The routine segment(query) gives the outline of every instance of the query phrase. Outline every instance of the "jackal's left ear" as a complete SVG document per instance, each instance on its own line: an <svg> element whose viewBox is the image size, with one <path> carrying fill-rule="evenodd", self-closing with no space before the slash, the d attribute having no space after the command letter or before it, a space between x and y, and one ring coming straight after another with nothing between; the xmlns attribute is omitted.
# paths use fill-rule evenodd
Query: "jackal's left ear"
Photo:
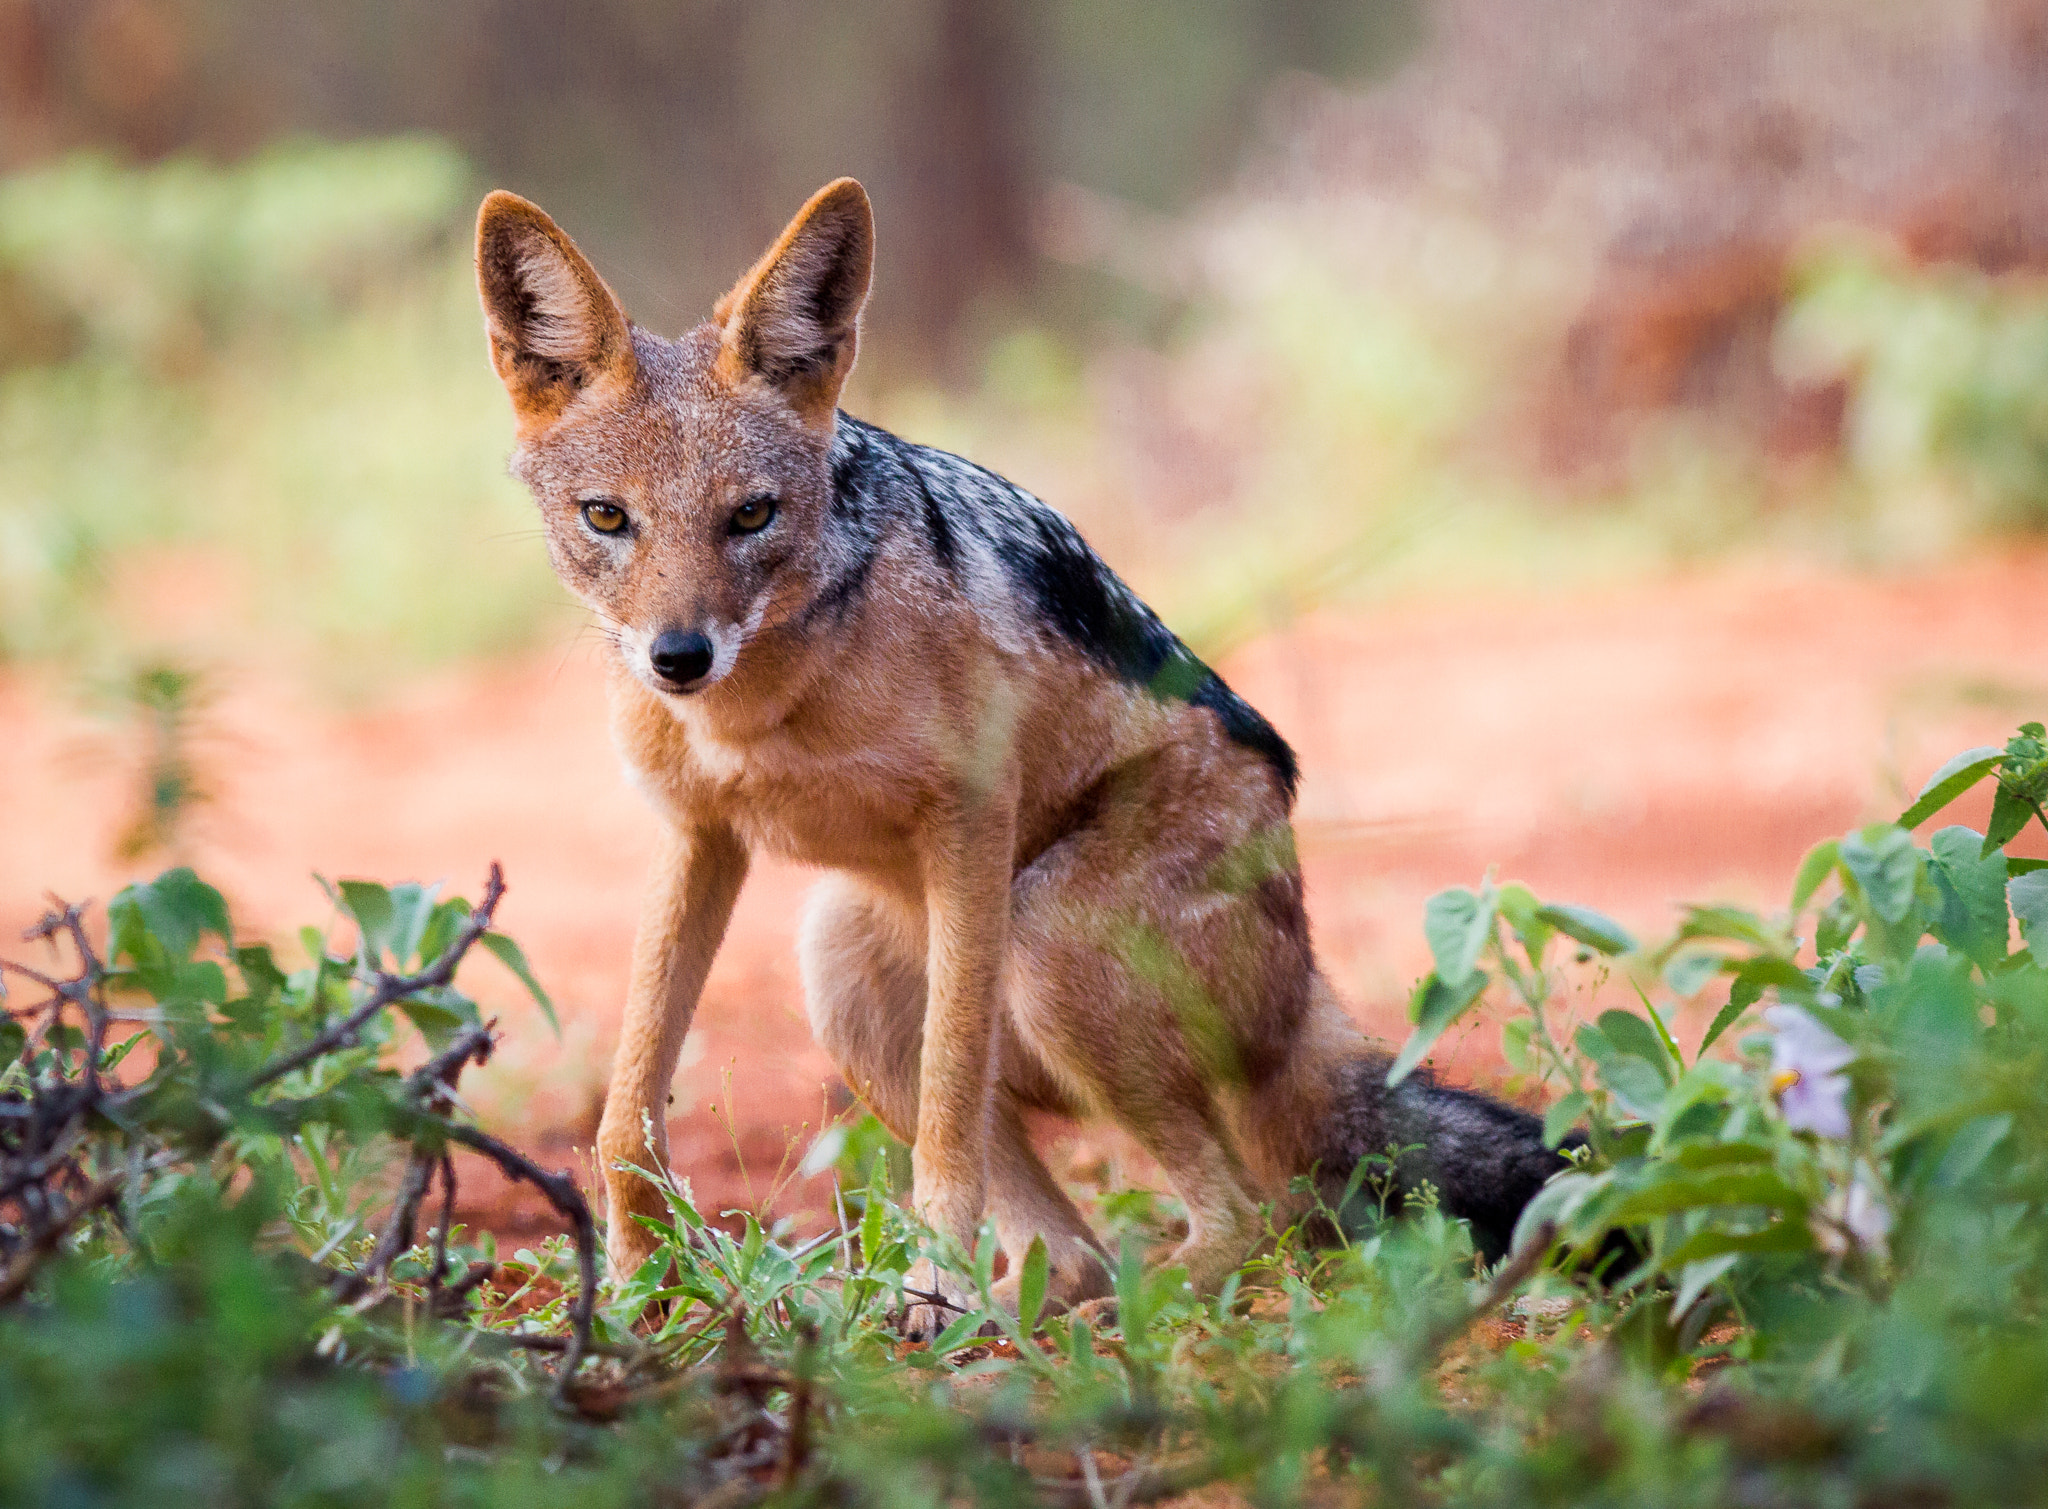
<svg viewBox="0 0 2048 1509"><path fill-rule="evenodd" d="M858 318L869 291L873 260L874 228L871 206L863 187L852 178L841 178L823 188L806 203L763 257L716 305L713 318L723 327L719 372L735 384L759 377L781 392L808 426L826 431L832 427L839 393L855 361Z"/></svg>
<svg viewBox="0 0 2048 1509"><path fill-rule="evenodd" d="M477 270L493 365L511 396L521 437L546 428L585 392L631 385L636 368L628 319L614 295L565 233L540 208L510 192L494 191L483 201L478 217Z"/></svg>

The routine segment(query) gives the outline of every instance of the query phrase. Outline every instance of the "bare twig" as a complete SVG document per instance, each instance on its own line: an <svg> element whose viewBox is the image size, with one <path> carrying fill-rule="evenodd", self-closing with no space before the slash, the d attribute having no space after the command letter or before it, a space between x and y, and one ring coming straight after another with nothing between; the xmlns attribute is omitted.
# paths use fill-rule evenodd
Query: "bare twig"
<svg viewBox="0 0 2048 1509"><path fill-rule="evenodd" d="M585 1197L567 1172L549 1173L515 1149L477 1128L461 1123L449 1123L444 1130L447 1138L486 1156L510 1177L532 1184L572 1224L577 1251L580 1287L571 1315L574 1345L569 1349L557 1381L556 1396L560 1401L591 1344L591 1328L597 1292L595 1224Z"/></svg>
<svg viewBox="0 0 2048 1509"><path fill-rule="evenodd" d="M800 1343L797 1351L795 1377L791 1385L791 1400L789 1408L789 1429L779 1474L781 1485L786 1488L792 1486L808 1460L810 1452L810 1419L812 1404L812 1375L816 1362L816 1330L806 1321L799 1328Z"/></svg>
<svg viewBox="0 0 2048 1509"><path fill-rule="evenodd" d="M93 1213L115 1202L126 1184L127 1174L123 1169L96 1181L78 1197L69 1202L62 1215L36 1229L27 1245L0 1272L0 1307L10 1303L26 1288L38 1266L76 1226Z"/></svg>
<svg viewBox="0 0 2048 1509"><path fill-rule="evenodd" d="M416 1150L408 1162L393 1209L392 1215L372 1252L359 1269L346 1273L337 1273L330 1282L336 1299L344 1304L356 1302L386 1278L391 1264L412 1247L418 1209L429 1187L436 1165L435 1159Z"/></svg>
<svg viewBox="0 0 2048 1509"><path fill-rule="evenodd" d="M430 1311L437 1314L444 1280L449 1265L447 1246L453 1221L456 1192L456 1179L451 1158L444 1152L439 1162L438 1170L443 1190L443 1201L440 1221L434 1233L432 1248L432 1264L427 1285Z"/></svg>
<svg viewBox="0 0 2048 1509"><path fill-rule="evenodd" d="M1114 1495L1108 1495L1094 1466L1092 1448L1083 1448L1075 1453L1083 1469L1080 1478L1037 1480L1047 1503L1069 1509L1111 1509L1112 1505L1148 1504L1184 1495L1217 1480L1226 1470L1222 1462L1208 1456L1173 1468L1144 1467L1130 1469L1115 1480Z"/></svg>
<svg viewBox="0 0 2048 1509"><path fill-rule="evenodd" d="M1426 1361L1434 1359L1461 1336L1479 1319L1504 1305L1547 1258L1557 1233L1556 1222L1546 1222L1530 1235L1530 1239L1502 1265L1481 1298L1457 1316L1428 1332L1419 1355Z"/></svg>
<svg viewBox="0 0 2048 1509"><path fill-rule="evenodd" d="M95 1177L88 1161L88 1128L106 1099L100 1077L108 1021L100 994L105 971L82 926L82 909L51 898L51 910L23 934L24 941L70 941L78 959L77 972L64 979L12 961L0 961L0 970L34 982L48 992L46 999L29 1007L7 1007L9 1018L40 1019L25 1053L38 1041L46 1044L68 1008L75 1009L86 1026L75 1079L67 1070L64 1051L59 1050L55 1074L32 1072L0 1102L6 1113L0 1120L0 1204L13 1218L0 1220L0 1305L24 1292L36 1269L88 1216L112 1204L127 1181L127 1171Z"/></svg>
<svg viewBox="0 0 2048 1509"><path fill-rule="evenodd" d="M958 1314L968 1314L968 1309L948 1299L938 1292L910 1287L906 1285L902 1290L903 1294L933 1307L952 1311Z"/></svg>
<svg viewBox="0 0 2048 1509"><path fill-rule="evenodd" d="M430 965L412 976L396 976L376 969L374 986L365 1001L345 1017L299 1047L257 1070L235 1093L244 1096L322 1056L353 1045L363 1028L384 1009L424 991L449 985L464 956L491 927L494 911L506 890L500 865L492 862L482 900L448 948Z"/></svg>

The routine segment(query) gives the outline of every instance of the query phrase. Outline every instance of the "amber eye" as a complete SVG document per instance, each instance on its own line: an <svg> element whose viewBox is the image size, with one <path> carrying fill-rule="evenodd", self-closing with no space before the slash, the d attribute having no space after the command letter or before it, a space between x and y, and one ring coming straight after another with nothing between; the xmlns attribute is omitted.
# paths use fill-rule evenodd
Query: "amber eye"
<svg viewBox="0 0 2048 1509"><path fill-rule="evenodd" d="M627 523L627 516L624 510L615 503L608 500L593 500L582 504L582 512L585 522L595 531L605 534L616 534L623 530Z"/></svg>
<svg viewBox="0 0 2048 1509"><path fill-rule="evenodd" d="M772 497L758 496L749 499L737 508L731 516L730 529L732 533L754 533L766 527L777 514L777 503Z"/></svg>

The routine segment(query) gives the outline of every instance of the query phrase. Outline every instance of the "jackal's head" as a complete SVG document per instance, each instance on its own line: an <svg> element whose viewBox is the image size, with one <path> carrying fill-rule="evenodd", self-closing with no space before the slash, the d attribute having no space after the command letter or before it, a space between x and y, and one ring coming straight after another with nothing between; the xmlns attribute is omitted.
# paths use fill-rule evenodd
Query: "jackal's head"
<svg viewBox="0 0 2048 1509"><path fill-rule="evenodd" d="M815 194L760 260L716 306L711 320L671 342L638 328L572 241L537 206L501 190L483 201L476 260L492 361L513 402L518 436L511 469L531 488L542 514L551 558L563 582L600 616L628 670L657 692L681 698L729 676L750 642L795 618L839 576L829 460L839 392L854 363L858 317L869 287L874 233L870 203L858 182L842 178Z"/></svg>

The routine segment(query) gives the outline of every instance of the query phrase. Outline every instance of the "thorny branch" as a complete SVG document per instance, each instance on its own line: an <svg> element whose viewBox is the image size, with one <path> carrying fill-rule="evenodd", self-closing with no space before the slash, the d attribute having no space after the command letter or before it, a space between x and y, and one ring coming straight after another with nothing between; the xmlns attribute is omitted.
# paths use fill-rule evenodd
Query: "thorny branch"
<svg viewBox="0 0 2048 1509"><path fill-rule="evenodd" d="M40 1019L21 1045L20 1059L53 1048L57 1073L18 1075L0 1094L0 1305L23 1291L38 1266L73 1230L117 1199L127 1178L125 1170L101 1171L89 1154L86 1132L106 1096L100 1076L108 1021L101 992L105 971L83 928L81 906L66 906L52 898L52 909L23 934L24 942L68 940L79 958L77 973L61 979L12 961L0 961L0 970L28 980L48 991L47 999L28 1007L3 1006L7 1019ZM56 1034L67 1008L76 1011L86 1024L81 1047L70 1050ZM63 1071L75 1063L75 1075Z"/></svg>
<svg viewBox="0 0 2048 1509"><path fill-rule="evenodd" d="M101 1210L116 1210L135 1167L153 1168L207 1151L152 1144L130 1163L104 1172L97 1167L89 1131L127 1091L104 1078L109 1015L102 997L106 971L83 926L84 908L53 901L53 909L23 936L29 941L68 941L79 964L70 978L58 978L26 965L0 960L0 968L42 987L48 997L29 1007L12 1006L0 992L0 1013L36 1023L19 1056L24 1069L0 1095L0 1306L24 1292L39 1266L82 1224ZM533 1185L573 1228L581 1283L555 1388L561 1400L591 1348L591 1324L597 1289L595 1226L587 1202L571 1177L542 1169L515 1149L463 1120L454 1084L465 1067L486 1062L493 1048L493 1023L469 1029L407 1078L403 1095L406 1117L392 1130L411 1145L410 1157L385 1228L361 1268L330 1279L337 1300L354 1304L387 1286L391 1265L414 1246L420 1209L438 1177L442 1191L440 1222L433 1233L429 1304L436 1314L459 1315L493 1269L479 1262L448 1284L447 1242L457 1193L450 1143L486 1156L511 1178ZM412 976L366 966L357 972L368 991L346 1016L211 1098L216 1108L239 1104L296 1070L356 1044L377 1015L421 993L449 985L466 955L489 932L505 886L500 866L492 864L482 898L447 949ZM83 1045L65 1050L52 1033L69 1009L84 1021ZM36 1060L54 1041L61 1050L52 1058Z"/></svg>
<svg viewBox="0 0 2048 1509"><path fill-rule="evenodd" d="M350 1014L300 1047L257 1070L238 1092L244 1096L324 1055L352 1046L364 1028L382 1012L398 1002L450 983L464 956L491 927L495 908L506 890L500 865L492 862L482 900L450 946L437 959L413 976L394 976L380 969L374 970L374 986L369 996Z"/></svg>

